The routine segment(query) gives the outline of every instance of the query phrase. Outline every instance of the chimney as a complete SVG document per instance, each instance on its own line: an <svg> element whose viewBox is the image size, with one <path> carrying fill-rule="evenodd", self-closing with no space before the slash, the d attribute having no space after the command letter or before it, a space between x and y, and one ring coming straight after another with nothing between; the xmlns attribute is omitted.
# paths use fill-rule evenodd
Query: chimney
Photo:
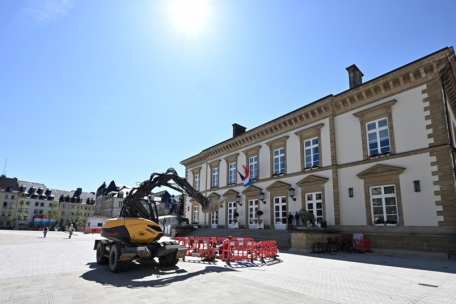
<svg viewBox="0 0 456 304"><path fill-rule="evenodd" d="M246 128L238 124L235 123L231 126L233 126L233 138L238 136L244 134L246 130Z"/></svg>
<svg viewBox="0 0 456 304"><path fill-rule="evenodd" d="M346 68L349 74L349 81L350 89L351 89L358 86L362 84L362 78L364 75L358 68L355 64L352 65Z"/></svg>

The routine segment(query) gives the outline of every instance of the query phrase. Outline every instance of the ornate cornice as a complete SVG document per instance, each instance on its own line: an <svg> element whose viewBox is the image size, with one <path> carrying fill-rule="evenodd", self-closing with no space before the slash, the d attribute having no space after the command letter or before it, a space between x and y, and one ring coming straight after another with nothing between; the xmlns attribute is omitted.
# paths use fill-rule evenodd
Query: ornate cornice
<svg viewBox="0 0 456 304"><path fill-rule="evenodd" d="M386 98L412 87L426 83L431 78L439 76L439 71L448 64L448 58L454 55L454 51L452 47L443 49L360 85L337 95L329 95L251 130L243 134L220 143L180 162L183 166L192 167L251 146L305 126L328 117L332 114L337 116L345 112L359 108L381 99ZM456 112L456 100L454 106Z"/></svg>

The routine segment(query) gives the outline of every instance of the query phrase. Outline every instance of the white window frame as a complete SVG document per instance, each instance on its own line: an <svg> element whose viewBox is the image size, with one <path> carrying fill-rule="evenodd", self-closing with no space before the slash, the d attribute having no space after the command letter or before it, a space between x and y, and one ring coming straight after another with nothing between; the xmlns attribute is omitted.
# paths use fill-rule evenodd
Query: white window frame
<svg viewBox="0 0 456 304"><path fill-rule="evenodd" d="M281 174L285 173L285 149L283 146L282 148L276 149L273 152L274 161L273 162L273 170L274 174ZM277 151L277 155L276 153Z"/></svg>
<svg viewBox="0 0 456 304"><path fill-rule="evenodd" d="M323 202L322 198L323 198L322 192L315 192L311 193L306 193L306 210L309 212L313 213L315 218L315 223L320 223L324 221L323 210ZM309 208L309 204L313 205L311 206L313 207ZM303 223L304 225L307 223Z"/></svg>
<svg viewBox="0 0 456 304"><path fill-rule="evenodd" d="M193 206L193 212L192 223L198 223L199 221L199 207L197 206Z"/></svg>
<svg viewBox="0 0 456 304"><path fill-rule="evenodd" d="M310 168L314 166L320 166L320 160L319 141L318 137L315 137L304 141L304 154L305 168ZM310 162L307 161L307 157L310 157ZM315 156L319 157L316 161L315 158L314 160ZM315 153L315 148L317 149L317 153ZM313 142L316 140L316 143Z"/></svg>
<svg viewBox="0 0 456 304"><path fill-rule="evenodd" d="M218 211L216 211L211 213L211 227L213 228L217 227L218 223Z"/></svg>
<svg viewBox="0 0 456 304"><path fill-rule="evenodd" d="M228 222L229 228L232 228L232 225L234 225L234 218L235 220L234 214L236 211L236 203L234 202L228 202Z"/></svg>
<svg viewBox="0 0 456 304"><path fill-rule="evenodd" d="M258 155L256 155L249 158L249 168L252 181L253 180L258 178Z"/></svg>
<svg viewBox="0 0 456 304"><path fill-rule="evenodd" d="M397 197L396 186L393 184L391 185L373 186L369 188L370 200L371 205L372 213L373 224L375 225L375 221L380 217L374 213L374 208L377 209L381 206L374 206L374 199L381 199L382 207L381 205L383 216L383 223L387 223L388 220L392 220L397 223L391 223L395 225L399 222L399 216L398 212L399 212ZM387 213L387 207L392 207L392 205L386 205L386 198L394 198L395 213ZM385 194L385 188L393 186L394 193ZM374 188L381 188L381 194L373 194L372 192Z"/></svg>
<svg viewBox="0 0 456 304"><path fill-rule="evenodd" d="M212 187L218 187L219 183L219 168L217 167L218 168L213 168L212 171Z"/></svg>
<svg viewBox="0 0 456 304"><path fill-rule="evenodd" d="M274 197L274 224L277 225L286 225L287 223L287 200L286 196L276 196L278 197Z"/></svg>
<svg viewBox="0 0 456 304"><path fill-rule="evenodd" d="M200 174L195 174L194 179L194 189L197 191L199 191L200 183Z"/></svg>
<svg viewBox="0 0 456 304"><path fill-rule="evenodd" d="M368 155L371 156L378 154L386 153L391 152L391 140L389 132L389 128L388 126L389 122L387 117L386 117L372 121L370 121L366 123L366 127L367 145ZM386 129L387 134L388 144L389 145L384 147L388 147L388 150L382 151L381 142L385 137L381 138L380 137L380 132L385 131ZM372 149L370 147L370 143L374 141L377 145L377 153L372 153ZM368 136L372 134L375 134L376 138L375 140L370 140ZM382 121L386 121L386 125L379 127L379 123ZM373 125L371 124L375 124L375 128L370 130L369 129L369 125Z"/></svg>
<svg viewBox="0 0 456 304"><path fill-rule="evenodd" d="M234 162L229 164L229 184L235 184L236 182L236 162Z"/></svg>
<svg viewBox="0 0 456 304"><path fill-rule="evenodd" d="M249 216L248 221L249 225L256 225L257 223L257 217L256 213L259 209L259 200L257 199L250 199L252 200L248 200L248 208Z"/></svg>

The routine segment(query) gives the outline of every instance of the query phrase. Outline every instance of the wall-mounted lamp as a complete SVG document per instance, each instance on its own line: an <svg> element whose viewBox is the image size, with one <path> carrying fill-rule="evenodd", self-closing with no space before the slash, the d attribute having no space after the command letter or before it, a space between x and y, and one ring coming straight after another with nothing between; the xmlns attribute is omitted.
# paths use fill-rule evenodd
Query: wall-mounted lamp
<svg viewBox="0 0 456 304"><path fill-rule="evenodd" d="M413 182L414 184L414 188L415 192L420 192L421 190L420 186L420 182L421 181L417 180Z"/></svg>
<svg viewBox="0 0 456 304"><path fill-rule="evenodd" d="M265 194L262 192L260 192L259 195L259 201L260 199L262 203L263 201L263 204L266 204L265 199Z"/></svg>
<svg viewBox="0 0 456 304"><path fill-rule="evenodd" d="M236 198L236 203L240 205L241 207L242 205L241 200L241 196L239 195L237 195Z"/></svg>
<svg viewBox="0 0 456 304"><path fill-rule="evenodd" d="M291 187L288 189L288 196L289 196L294 200L292 201L296 201L295 194L295 189Z"/></svg>
<svg viewBox="0 0 456 304"><path fill-rule="evenodd" d="M349 197L353 197L354 196L353 192L353 188L348 188L349 196Z"/></svg>

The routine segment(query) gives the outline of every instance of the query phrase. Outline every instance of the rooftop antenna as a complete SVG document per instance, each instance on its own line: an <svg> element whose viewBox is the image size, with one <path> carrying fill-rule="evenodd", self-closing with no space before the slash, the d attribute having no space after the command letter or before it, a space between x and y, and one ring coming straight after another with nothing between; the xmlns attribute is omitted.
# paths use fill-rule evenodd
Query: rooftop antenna
<svg viewBox="0 0 456 304"><path fill-rule="evenodd" d="M6 177L6 171L7 159L6 157L4 168L2 175L5 175Z"/></svg>

